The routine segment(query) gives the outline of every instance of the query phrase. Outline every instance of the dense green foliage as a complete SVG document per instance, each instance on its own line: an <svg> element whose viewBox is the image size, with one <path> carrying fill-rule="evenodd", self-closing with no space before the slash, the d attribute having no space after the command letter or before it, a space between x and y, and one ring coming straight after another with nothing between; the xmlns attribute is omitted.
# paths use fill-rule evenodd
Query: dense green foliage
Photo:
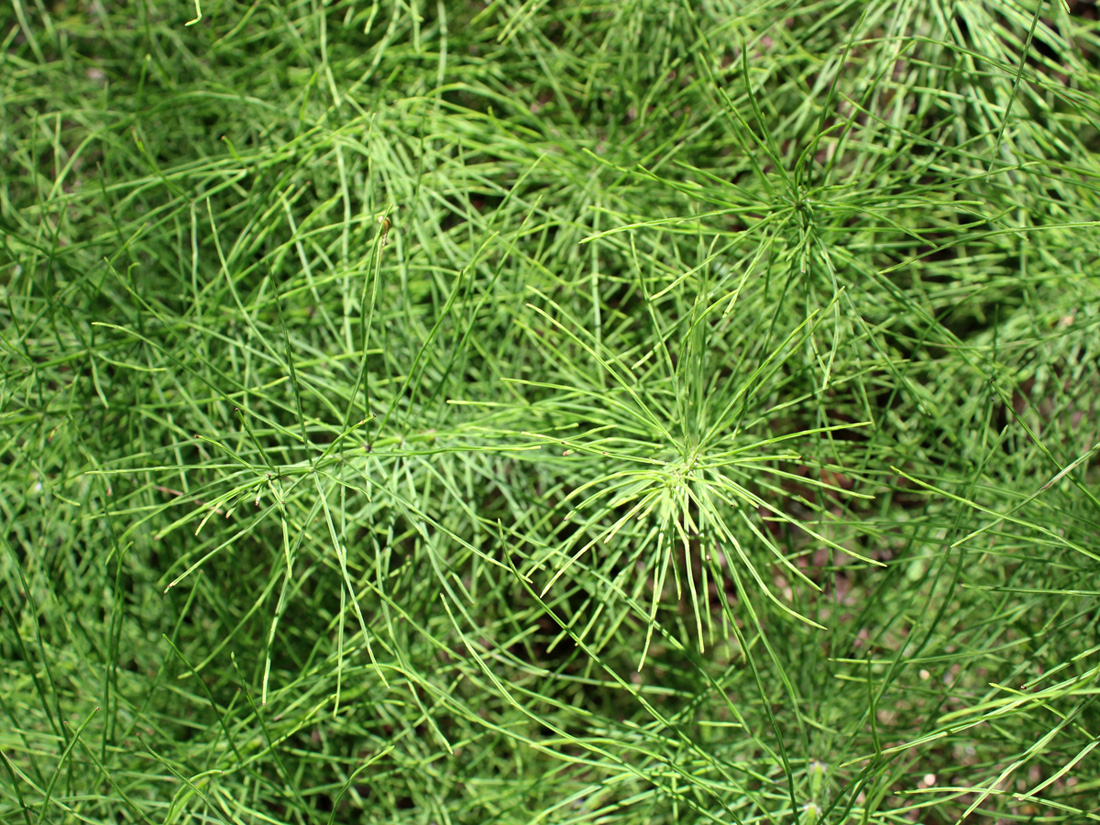
<svg viewBox="0 0 1100 825"><path fill-rule="evenodd" d="M1100 820L1100 491L1095 461L1100 440L1100 26L1095 3L1036 0L605 0L205 0L199 3L12 0L0 12L0 823L731 823L1080 822Z"/></svg>

